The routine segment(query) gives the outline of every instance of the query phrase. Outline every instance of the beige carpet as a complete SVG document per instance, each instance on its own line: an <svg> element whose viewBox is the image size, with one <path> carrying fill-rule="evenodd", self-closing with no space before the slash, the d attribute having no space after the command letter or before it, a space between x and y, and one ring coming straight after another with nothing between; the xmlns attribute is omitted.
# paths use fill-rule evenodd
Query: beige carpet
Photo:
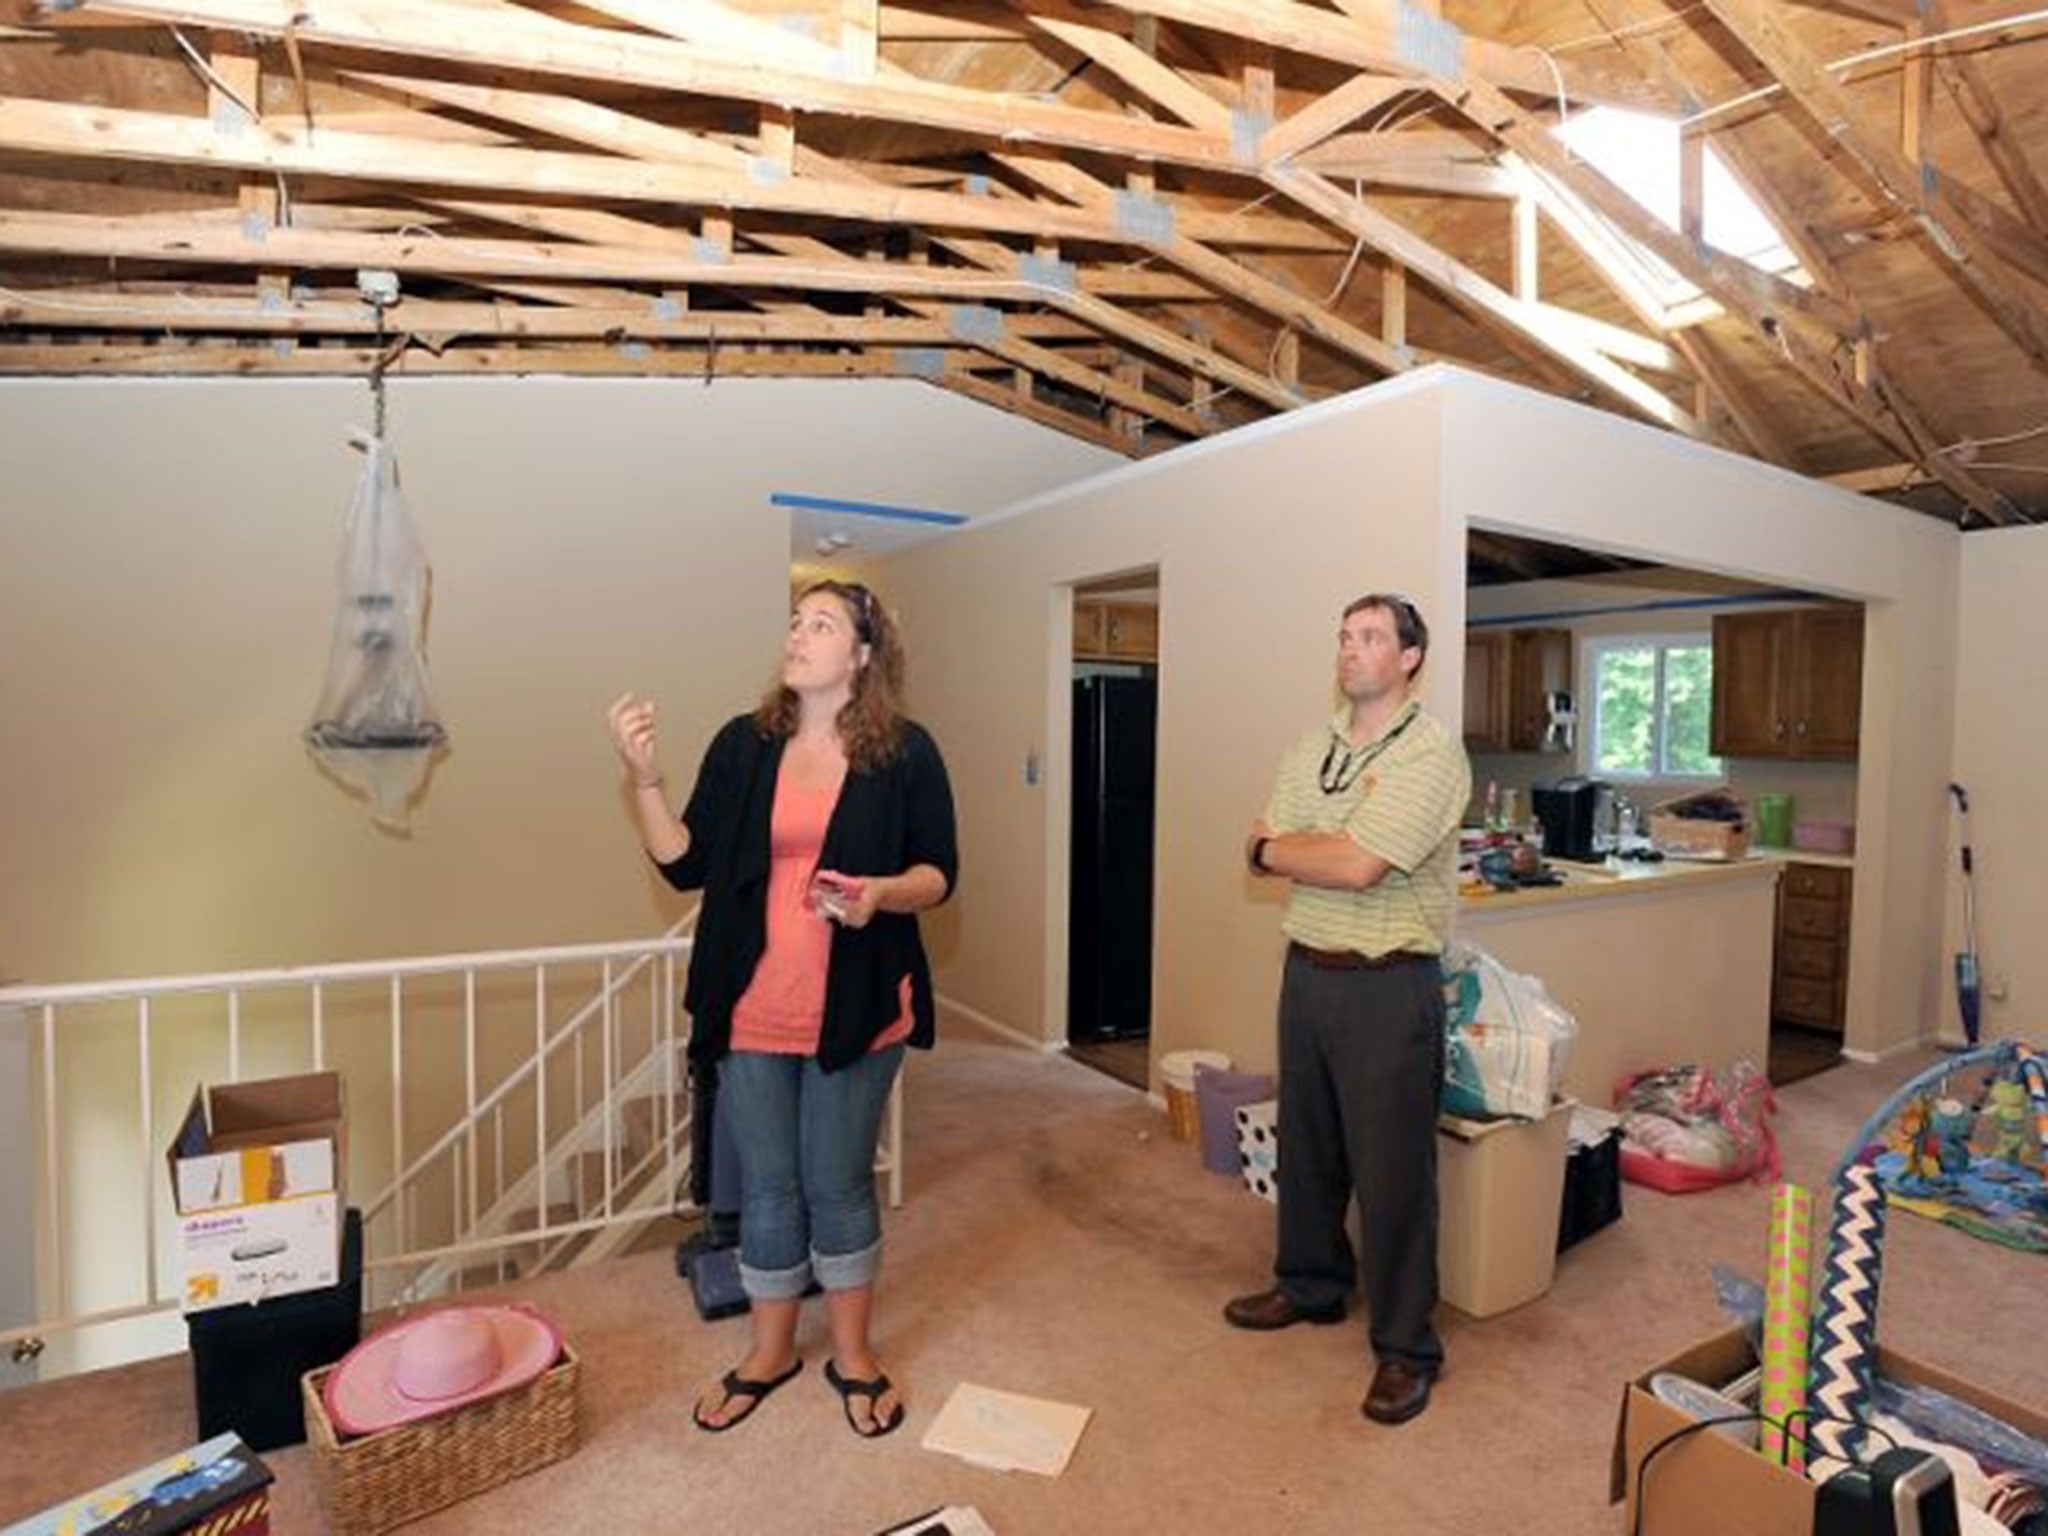
<svg viewBox="0 0 2048 1536"><path fill-rule="evenodd" d="M1253 1336L1227 1330L1217 1312L1228 1295L1263 1284L1269 1260L1271 1209L1201 1167L1139 1094L1087 1068L957 1030L911 1068L907 1207L891 1216L880 1347L912 1396L906 1430L873 1445L854 1439L822 1378L823 1318L807 1315L803 1340L811 1366L738 1431L714 1438L689 1426L692 1393L741 1354L745 1322L699 1323L665 1253L652 1251L523 1289L561 1321L585 1358L583 1449L569 1460L414 1526L428 1534L549 1530L867 1533L941 1503L974 1504L1003 1536L1112 1532L1613 1533L1621 1523L1606 1501L1610 1440L1621 1382L1720 1325L1707 1278L1711 1259L1761 1270L1767 1190L1757 1186L1672 1198L1630 1188L1625 1219L1565 1255L1549 1297L1485 1323L1446 1315L1449 1373L1429 1414L1400 1430L1370 1425L1356 1413L1367 1371L1360 1325ZM2020 1399L2048 1405L2048 1351L2018 1342L2048 1337L2048 1272L2041 1259L2012 1254L1918 1220L1896 1217L1886 1254L1880 1330L1885 1341ZM192 1426L186 1362L173 1359L0 1396L0 1524L189 1442ZM963 1379L1093 1406L1095 1416L1067 1473L1055 1480L987 1472L920 1449L918 1440L949 1389ZM1791 1176L1817 1182L1868 1110L1926 1056L1874 1068L1846 1065L1783 1091L1779 1121ZM275 1454L281 1533L321 1532L303 1448Z"/></svg>

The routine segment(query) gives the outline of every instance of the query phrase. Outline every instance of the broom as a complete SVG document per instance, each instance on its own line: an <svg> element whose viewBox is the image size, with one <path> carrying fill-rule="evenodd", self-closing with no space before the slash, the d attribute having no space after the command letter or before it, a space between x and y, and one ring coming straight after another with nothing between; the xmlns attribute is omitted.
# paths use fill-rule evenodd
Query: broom
<svg viewBox="0 0 2048 1536"><path fill-rule="evenodd" d="M1963 880L1965 947L1955 954L1953 964L1959 1011L1964 1029L1966 1048L1975 1047L1979 1042L1981 993L1974 897L1974 864L1968 829L1969 807L1967 792L1961 784L1950 782L1948 789L1956 804L1960 820L1960 864Z"/></svg>

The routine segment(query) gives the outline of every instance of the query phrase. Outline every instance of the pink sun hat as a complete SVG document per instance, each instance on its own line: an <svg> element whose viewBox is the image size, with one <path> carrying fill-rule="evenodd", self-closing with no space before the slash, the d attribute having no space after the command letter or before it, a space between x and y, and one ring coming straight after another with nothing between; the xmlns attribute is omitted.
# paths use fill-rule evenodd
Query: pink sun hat
<svg viewBox="0 0 2048 1536"><path fill-rule="evenodd" d="M359 1435L434 1416L526 1384L551 1367L561 1355L562 1338L554 1324L527 1307L504 1305L457 1305L396 1323L362 1341L342 1359L324 1384L323 1400L331 1421L340 1433Z"/></svg>

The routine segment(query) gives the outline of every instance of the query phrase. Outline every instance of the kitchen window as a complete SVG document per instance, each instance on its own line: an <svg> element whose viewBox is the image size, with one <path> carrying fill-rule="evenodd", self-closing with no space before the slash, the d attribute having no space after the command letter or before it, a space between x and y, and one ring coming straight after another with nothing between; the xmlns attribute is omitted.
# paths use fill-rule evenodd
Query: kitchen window
<svg viewBox="0 0 2048 1536"><path fill-rule="evenodd" d="M1709 750L1713 654L1710 634L1598 640L1589 647L1589 695L1594 705L1590 746L1593 771L1607 777L1657 779L1719 779L1723 765Z"/></svg>

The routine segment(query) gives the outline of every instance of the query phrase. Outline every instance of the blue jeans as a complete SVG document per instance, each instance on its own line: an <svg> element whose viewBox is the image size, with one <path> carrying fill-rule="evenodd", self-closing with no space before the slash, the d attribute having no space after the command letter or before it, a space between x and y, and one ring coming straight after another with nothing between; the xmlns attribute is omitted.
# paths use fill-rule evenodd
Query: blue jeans
<svg viewBox="0 0 2048 1536"><path fill-rule="evenodd" d="M765 1301L801 1297L814 1277L828 1292L870 1286L879 1268L881 1237L873 1169L882 1116L906 1047L900 1044L872 1053L836 1073L824 1073L814 1058L751 1052L730 1052L720 1067L720 1093L738 1149L741 1173L741 1280L748 1297Z"/></svg>

